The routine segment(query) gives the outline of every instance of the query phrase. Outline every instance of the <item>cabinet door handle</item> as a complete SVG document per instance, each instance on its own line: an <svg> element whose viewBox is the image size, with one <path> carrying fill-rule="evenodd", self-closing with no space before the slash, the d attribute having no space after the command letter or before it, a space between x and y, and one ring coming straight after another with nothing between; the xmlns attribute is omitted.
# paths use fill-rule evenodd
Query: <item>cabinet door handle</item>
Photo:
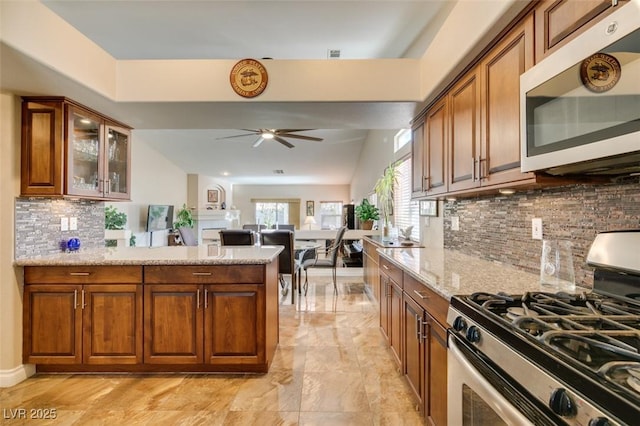
<svg viewBox="0 0 640 426"><path fill-rule="evenodd" d="M74 291L74 309L77 309L77 299L78 293L77 289L75 290Z"/></svg>
<svg viewBox="0 0 640 426"><path fill-rule="evenodd" d="M106 179L105 181L104 192L105 194L109 194L110 192L110 179Z"/></svg>
<svg viewBox="0 0 640 426"><path fill-rule="evenodd" d="M382 266L384 268L382 269L389 270L389 267L388 266L383 264Z"/></svg>
<svg viewBox="0 0 640 426"><path fill-rule="evenodd" d="M204 306L206 310L208 307L208 291L206 288L204 291Z"/></svg>
<svg viewBox="0 0 640 426"><path fill-rule="evenodd" d="M199 310L200 306L200 289L198 289L197 292L197 307Z"/></svg>
<svg viewBox="0 0 640 426"><path fill-rule="evenodd" d="M86 306L85 299L85 291L83 288L81 296L81 302L82 308L83 310Z"/></svg>
<svg viewBox="0 0 640 426"><path fill-rule="evenodd" d="M72 276L89 276L90 274L90 272L70 272L69 275Z"/></svg>
<svg viewBox="0 0 640 426"><path fill-rule="evenodd" d="M101 193L103 192L104 185L104 181L103 179L99 179L98 182L98 192Z"/></svg>
<svg viewBox="0 0 640 426"><path fill-rule="evenodd" d="M416 326L416 337L419 342L422 338L422 330L421 332L422 327L421 320L418 314L415 314Z"/></svg>
<svg viewBox="0 0 640 426"><path fill-rule="evenodd" d="M472 157L472 171L471 175L472 181L476 181L476 161L474 157Z"/></svg>
<svg viewBox="0 0 640 426"><path fill-rule="evenodd" d="M422 299L429 299L429 296L424 294L423 292L419 292L418 290L414 290L414 293L419 297Z"/></svg>
<svg viewBox="0 0 640 426"><path fill-rule="evenodd" d="M486 173L483 173L483 169L482 164L485 163L486 163L486 158L484 159L482 159L479 155L477 160L478 164L478 180L482 180L485 179Z"/></svg>
<svg viewBox="0 0 640 426"><path fill-rule="evenodd" d="M192 275L195 276L210 276L213 274L210 272L192 272Z"/></svg>
<svg viewBox="0 0 640 426"><path fill-rule="evenodd" d="M427 315L427 320L421 323L423 328L421 337L423 341L426 341L428 339L429 335L429 327L428 329L429 321L428 317Z"/></svg>

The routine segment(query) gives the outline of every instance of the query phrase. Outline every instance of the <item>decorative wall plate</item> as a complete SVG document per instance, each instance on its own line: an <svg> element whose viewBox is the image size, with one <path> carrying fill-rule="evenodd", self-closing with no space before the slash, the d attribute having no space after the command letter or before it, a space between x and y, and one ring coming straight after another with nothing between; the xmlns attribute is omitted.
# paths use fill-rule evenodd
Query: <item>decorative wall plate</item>
<svg viewBox="0 0 640 426"><path fill-rule="evenodd" d="M580 75L583 85L591 91L599 93L607 91L614 87L620 79L621 73L621 68L618 60L614 57L610 55L602 53L597 53L583 60L580 69Z"/></svg>
<svg viewBox="0 0 640 426"><path fill-rule="evenodd" d="M264 91L268 82L268 75L266 69L259 61L252 59L243 59L236 63L232 69L230 75L230 82L233 89L238 95L248 98L256 97Z"/></svg>

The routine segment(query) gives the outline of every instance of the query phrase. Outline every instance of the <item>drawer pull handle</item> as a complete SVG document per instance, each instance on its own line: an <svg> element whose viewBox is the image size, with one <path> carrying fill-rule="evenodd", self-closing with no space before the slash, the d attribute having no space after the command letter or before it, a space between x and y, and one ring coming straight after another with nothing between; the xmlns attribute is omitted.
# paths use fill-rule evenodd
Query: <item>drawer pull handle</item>
<svg viewBox="0 0 640 426"><path fill-rule="evenodd" d="M414 293L419 297L422 299L429 299L429 296L424 294L423 292L420 292L416 290L414 290Z"/></svg>
<svg viewBox="0 0 640 426"><path fill-rule="evenodd" d="M389 270L389 267L388 266L383 264L384 265L382 265L385 270Z"/></svg>
<svg viewBox="0 0 640 426"><path fill-rule="evenodd" d="M88 272L70 272L69 275L72 276L88 276L91 274Z"/></svg>
<svg viewBox="0 0 640 426"><path fill-rule="evenodd" d="M195 276L210 276L213 274L210 272L192 272L192 275Z"/></svg>
<svg viewBox="0 0 640 426"><path fill-rule="evenodd" d="M81 295L81 306L83 310L86 306L87 306L85 302L85 291L83 288Z"/></svg>

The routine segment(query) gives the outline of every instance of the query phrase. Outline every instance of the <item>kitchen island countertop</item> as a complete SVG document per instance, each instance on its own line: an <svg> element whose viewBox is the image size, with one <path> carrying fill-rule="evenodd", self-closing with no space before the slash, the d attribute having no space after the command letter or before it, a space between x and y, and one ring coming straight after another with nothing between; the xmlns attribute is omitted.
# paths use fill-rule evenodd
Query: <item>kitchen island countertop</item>
<svg viewBox="0 0 640 426"><path fill-rule="evenodd" d="M198 246L171 246L149 247L118 247L87 249L82 249L76 252L62 253L30 258L16 259L13 263L17 266L61 266L84 265L212 265L267 264L273 262L283 248L272 246L231 246L223 247L215 245L200 245Z"/></svg>

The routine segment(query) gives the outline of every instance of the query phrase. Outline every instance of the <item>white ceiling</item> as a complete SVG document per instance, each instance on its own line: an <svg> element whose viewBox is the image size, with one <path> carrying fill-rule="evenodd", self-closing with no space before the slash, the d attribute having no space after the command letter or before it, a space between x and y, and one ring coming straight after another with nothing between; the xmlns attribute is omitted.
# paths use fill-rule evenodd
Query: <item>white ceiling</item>
<svg viewBox="0 0 640 426"><path fill-rule="evenodd" d="M326 59L329 49L340 49L342 59L361 59L419 57L430 43L428 25L439 25L438 14L447 14L455 0L389 1L307 1L303 0L273 1L201 1L179 0L153 1L112 1L43 0L45 5L117 59L230 59L270 57L276 59ZM410 102L365 103L203 103L199 105L114 103L91 94L49 70L3 45L3 86L11 86L19 93L57 93L64 86L66 96L92 99L91 106L122 120L136 129L136 137L146 141L186 172L214 176L227 172L229 182L252 184L349 184L369 129L398 129L406 126L415 113L416 105ZM243 132L236 129L289 128L322 129L302 133L324 138L323 142L290 140L296 147L289 149L273 141L268 141L253 149L254 136L222 140L218 138ZM13 66L11 76L7 76L7 59ZM284 175L273 175L275 169L285 170Z"/></svg>

